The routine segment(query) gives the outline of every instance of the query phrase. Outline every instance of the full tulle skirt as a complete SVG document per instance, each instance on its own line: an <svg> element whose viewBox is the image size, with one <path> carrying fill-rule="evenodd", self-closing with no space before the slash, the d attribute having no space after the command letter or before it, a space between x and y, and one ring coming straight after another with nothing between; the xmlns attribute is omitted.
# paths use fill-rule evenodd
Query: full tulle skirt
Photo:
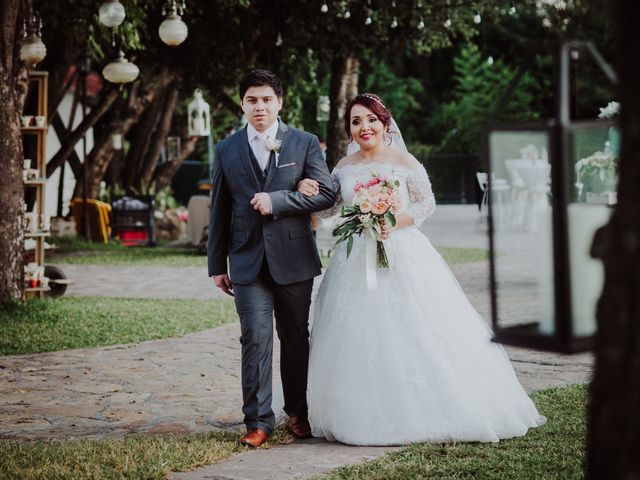
<svg viewBox="0 0 640 480"><path fill-rule="evenodd" d="M529 428L543 424L545 420L538 412L517 379L508 357L500 346L490 341L491 330L469 302L450 269L423 233L413 226L395 231L385 245L390 264L389 270L376 269L371 250L376 243L358 237L348 259L345 244L339 245L319 289L315 304L312 328L308 392L309 416L313 435L354 445L397 445L419 442L475 441L488 442L525 434ZM376 281L371 281L372 267Z"/></svg>

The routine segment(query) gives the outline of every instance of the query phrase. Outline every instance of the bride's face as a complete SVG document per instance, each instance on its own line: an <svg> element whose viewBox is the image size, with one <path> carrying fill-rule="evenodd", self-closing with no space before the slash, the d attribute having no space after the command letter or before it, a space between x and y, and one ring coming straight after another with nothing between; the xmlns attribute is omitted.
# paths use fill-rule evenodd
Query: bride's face
<svg viewBox="0 0 640 480"><path fill-rule="evenodd" d="M363 105L355 104L352 108L350 114L350 133L353 138L363 150L368 150L376 147L383 143L383 136L385 128L384 125L374 113Z"/></svg>

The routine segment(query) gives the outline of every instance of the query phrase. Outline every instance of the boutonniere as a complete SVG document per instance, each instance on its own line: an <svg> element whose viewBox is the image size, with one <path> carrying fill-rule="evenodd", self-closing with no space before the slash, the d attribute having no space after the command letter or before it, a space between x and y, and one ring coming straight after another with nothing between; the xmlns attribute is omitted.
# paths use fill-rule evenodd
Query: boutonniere
<svg viewBox="0 0 640 480"><path fill-rule="evenodd" d="M276 139L266 138L265 141L266 145L269 150L274 151L277 156L280 152L280 150L282 145L282 141L278 139Z"/></svg>

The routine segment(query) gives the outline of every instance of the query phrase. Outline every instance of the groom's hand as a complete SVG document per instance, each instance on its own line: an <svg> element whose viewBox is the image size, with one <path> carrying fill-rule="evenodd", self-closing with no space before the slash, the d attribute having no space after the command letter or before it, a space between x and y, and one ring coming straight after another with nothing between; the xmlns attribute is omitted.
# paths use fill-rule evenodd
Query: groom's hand
<svg viewBox="0 0 640 480"><path fill-rule="evenodd" d="M268 193L261 192L255 194L253 198L250 202L254 209L259 211L263 215L270 215L272 212L272 206L271 199Z"/></svg>
<svg viewBox="0 0 640 480"><path fill-rule="evenodd" d="M215 275L211 277L213 280L217 288L221 289L225 293L233 297L233 287L231 282L227 274L222 274L220 275Z"/></svg>

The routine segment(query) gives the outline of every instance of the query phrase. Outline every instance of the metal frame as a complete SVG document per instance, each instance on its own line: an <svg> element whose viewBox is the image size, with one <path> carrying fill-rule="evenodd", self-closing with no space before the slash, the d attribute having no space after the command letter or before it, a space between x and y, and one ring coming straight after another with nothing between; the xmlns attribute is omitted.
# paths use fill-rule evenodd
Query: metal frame
<svg viewBox="0 0 640 480"><path fill-rule="evenodd" d="M567 213L569 201L569 161L571 135L578 131L615 124L611 120L572 121L570 115L570 55L573 50L587 50L612 83L617 83L616 75L591 42L570 41L562 43L558 54L557 85L557 102L556 119L546 122L512 123L487 123L485 130L485 156L488 174L488 188L491 192L490 134L495 131L531 131L546 132L549 136L549 152L551 156L552 232L553 252L554 300L554 335L539 334L536 323L507 327L499 327L496 276L495 266L494 217L492 202L488 202L489 212L488 220L489 236L491 303L494 337L492 341L517 346L569 353L592 349L594 336L575 337L572 330L573 320L571 300L571 289L568 222ZM515 84L499 102L504 105L515 88Z"/></svg>

